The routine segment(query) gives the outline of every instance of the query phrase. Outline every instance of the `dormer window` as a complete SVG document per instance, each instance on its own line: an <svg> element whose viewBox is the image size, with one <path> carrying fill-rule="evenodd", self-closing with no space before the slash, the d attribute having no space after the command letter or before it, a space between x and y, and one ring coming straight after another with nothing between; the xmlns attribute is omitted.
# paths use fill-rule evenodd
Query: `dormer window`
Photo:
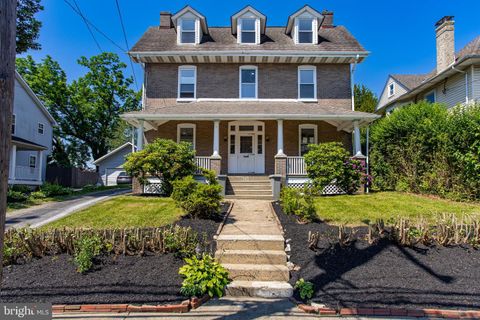
<svg viewBox="0 0 480 320"><path fill-rule="evenodd" d="M310 45L313 41L313 19L312 19L306 18L308 19L298 19L298 43L310 43Z"/></svg>
<svg viewBox="0 0 480 320"><path fill-rule="evenodd" d="M322 24L325 18L322 14L308 6L305 6L290 16L288 20L287 25L285 32L291 36L295 44L318 44L318 30Z"/></svg>
<svg viewBox="0 0 480 320"><path fill-rule="evenodd" d="M188 44L195 44L196 42L196 20L194 19L182 19L181 22L181 43Z"/></svg>
<svg viewBox="0 0 480 320"><path fill-rule="evenodd" d="M253 44L256 43L256 19L252 18L243 18L245 19L241 19L240 25L241 33L240 31L241 37L241 43L249 43Z"/></svg>

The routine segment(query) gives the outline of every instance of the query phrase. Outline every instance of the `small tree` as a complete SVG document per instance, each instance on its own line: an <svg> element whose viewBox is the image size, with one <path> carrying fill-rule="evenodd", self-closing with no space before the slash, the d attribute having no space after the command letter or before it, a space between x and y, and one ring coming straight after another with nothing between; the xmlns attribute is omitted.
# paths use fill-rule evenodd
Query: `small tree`
<svg viewBox="0 0 480 320"><path fill-rule="evenodd" d="M138 179L141 184L148 184L148 177L155 177L162 180L162 190L164 194L169 196L173 190L172 182L194 174L196 167L194 160L195 153L192 149L190 144L185 142L179 143L166 139L157 139L151 143L146 145L145 149L138 152L133 153L128 156L124 165L125 170L132 176Z"/></svg>

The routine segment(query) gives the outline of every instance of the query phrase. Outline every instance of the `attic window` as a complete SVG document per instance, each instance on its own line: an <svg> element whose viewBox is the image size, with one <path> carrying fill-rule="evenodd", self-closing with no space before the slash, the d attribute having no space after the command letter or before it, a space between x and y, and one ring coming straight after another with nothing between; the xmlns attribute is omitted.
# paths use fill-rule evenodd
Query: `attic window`
<svg viewBox="0 0 480 320"><path fill-rule="evenodd" d="M394 83L390 83L388 87L388 97L390 97L394 95L395 93L395 85Z"/></svg>
<svg viewBox="0 0 480 320"><path fill-rule="evenodd" d="M302 19L298 19L298 43L313 43L313 19L308 19L300 18Z"/></svg>
<svg viewBox="0 0 480 320"><path fill-rule="evenodd" d="M256 19L252 18L243 18L245 19L241 19L241 43L255 44L256 42Z"/></svg>
<svg viewBox="0 0 480 320"><path fill-rule="evenodd" d="M181 43L188 44L195 44L196 42L196 20L194 19L182 19L181 22Z"/></svg>

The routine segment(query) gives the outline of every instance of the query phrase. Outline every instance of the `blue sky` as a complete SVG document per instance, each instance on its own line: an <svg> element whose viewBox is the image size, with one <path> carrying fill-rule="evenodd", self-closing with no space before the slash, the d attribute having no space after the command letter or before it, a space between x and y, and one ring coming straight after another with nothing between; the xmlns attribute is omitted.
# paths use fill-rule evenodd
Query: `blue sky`
<svg viewBox="0 0 480 320"><path fill-rule="evenodd" d="M460 49L476 36L480 35L480 0L406 0L396 1L374 0L362 1L340 0L309 1L285 0L268 1L250 0L225 1L205 0L176 1L154 0L119 0L125 24L128 41L131 46L139 39L148 26L159 25L159 11L176 11L189 4L206 16L209 26L218 26L229 25L231 15L249 3L267 16L267 24L272 26L285 25L288 16L306 3L319 10L327 9L335 12L334 24L346 26L350 31L371 54L358 68L355 81L366 85L379 94L389 73L427 73L435 67L435 44L434 23L440 18L446 15L455 15L456 27L456 50ZM42 50L29 52L37 61L49 54L62 65L71 80L79 76L85 71L75 63L79 56L92 56L100 52L80 17L62 0L42 0L45 10L37 16L43 23L40 39ZM114 0L76 0L86 17L100 29L122 47L126 47ZM102 50L117 52L126 63L128 59L124 53L99 34L94 31ZM135 65L135 71L140 84L142 77L140 65ZM131 75L131 68L126 71Z"/></svg>

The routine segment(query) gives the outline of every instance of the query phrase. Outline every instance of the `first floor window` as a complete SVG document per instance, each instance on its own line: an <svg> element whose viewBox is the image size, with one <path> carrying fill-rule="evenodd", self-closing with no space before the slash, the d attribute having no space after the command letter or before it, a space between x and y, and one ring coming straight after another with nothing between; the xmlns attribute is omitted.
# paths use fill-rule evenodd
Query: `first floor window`
<svg viewBox="0 0 480 320"><path fill-rule="evenodd" d="M435 103L435 92L433 91L429 93L425 96L424 100L425 99L427 102L431 103Z"/></svg>
<svg viewBox="0 0 480 320"><path fill-rule="evenodd" d="M38 133L42 135L44 134L44 124L42 123L38 123Z"/></svg>
<svg viewBox="0 0 480 320"><path fill-rule="evenodd" d="M179 91L178 98L189 99L195 99L196 95L196 68L193 66L184 66L179 68L179 82L178 89Z"/></svg>
<svg viewBox="0 0 480 320"><path fill-rule="evenodd" d="M186 142L191 144L192 148L195 149L195 130L196 128L194 124L179 124L178 127L177 141L178 143L182 142Z"/></svg>
<svg viewBox="0 0 480 320"><path fill-rule="evenodd" d="M11 134L13 135L15 134L16 124L16 115L14 114L12 114L12 121Z"/></svg>
<svg viewBox="0 0 480 320"><path fill-rule="evenodd" d="M257 69L254 67L242 67L240 70L240 98L253 98L253 99L257 98Z"/></svg>
<svg viewBox="0 0 480 320"><path fill-rule="evenodd" d="M31 168L35 168L36 166L36 156L32 156L32 154L29 158L29 167Z"/></svg>
<svg viewBox="0 0 480 320"><path fill-rule="evenodd" d="M300 156L304 156L304 154L308 152L308 146L311 144L316 144L317 142L317 126L315 125L300 125L299 130L299 154Z"/></svg>
<svg viewBox="0 0 480 320"><path fill-rule="evenodd" d="M300 67L298 74L298 99L316 99L316 69L313 67Z"/></svg>

